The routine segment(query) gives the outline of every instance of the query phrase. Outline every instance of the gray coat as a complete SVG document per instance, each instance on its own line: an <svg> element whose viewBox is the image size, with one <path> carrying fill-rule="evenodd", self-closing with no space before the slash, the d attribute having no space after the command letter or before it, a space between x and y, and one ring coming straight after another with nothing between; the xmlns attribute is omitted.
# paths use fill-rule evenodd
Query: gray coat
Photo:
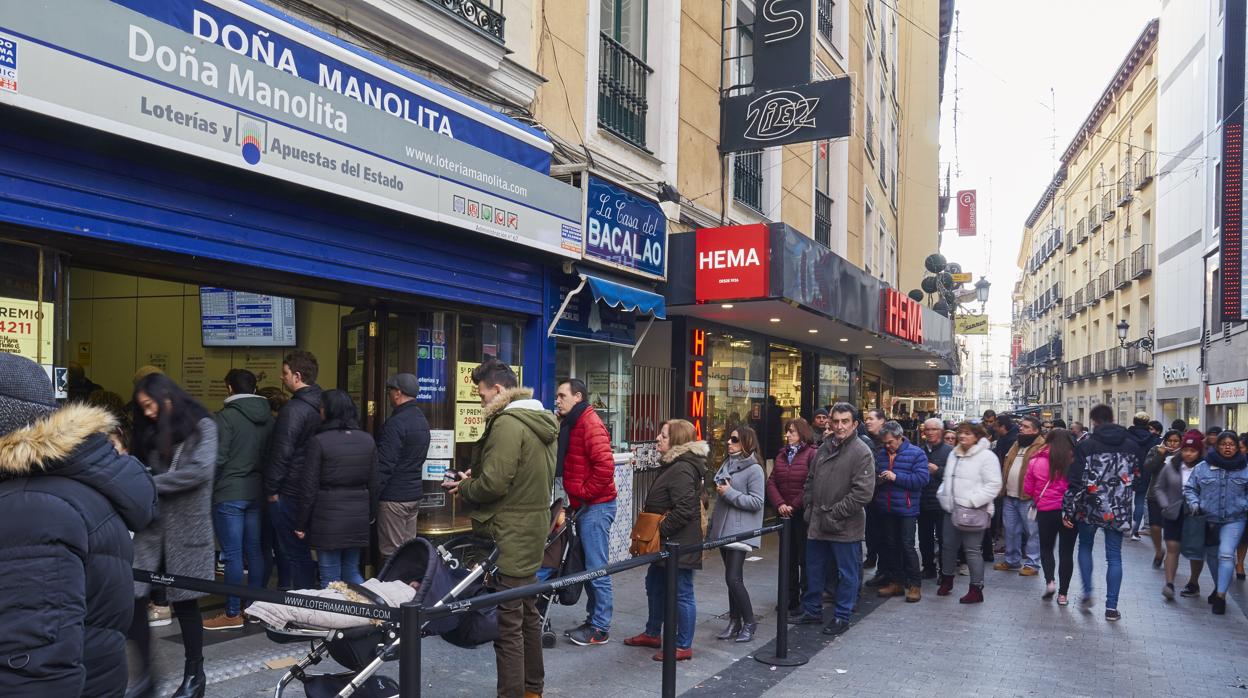
<svg viewBox="0 0 1248 698"><path fill-rule="evenodd" d="M1161 459L1162 467L1153 474L1154 490L1154 498L1161 510L1164 519L1171 521L1177 520L1183 512L1183 507L1185 503L1181 470L1175 468L1172 459L1181 459L1178 453L1169 458ZM1158 525L1162 522L1149 522Z"/></svg>
<svg viewBox="0 0 1248 698"><path fill-rule="evenodd" d="M760 528L763 521L763 510L765 495L765 477L763 469L753 456L735 457L729 456L714 477L718 480L726 477L730 480L729 487L718 499L713 509L708 529L708 539L717 539ZM760 537L741 541L756 549L760 544Z"/></svg>
<svg viewBox="0 0 1248 698"><path fill-rule="evenodd" d="M134 568L150 571L213 580L215 576L214 542L211 509L218 444L216 424L210 416L199 421L195 432L176 448L171 463L163 462L158 452L153 452L148 460L159 497L159 516L149 527L136 533L134 539ZM167 600L174 602L200 598L207 594L170 587ZM150 594L149 585L135 582L136 599Z"/></svg>
<svg viewBox="0 0 1248 698"><path fill-rule="evenodd" d="M805 487L803 516L808 524L808 539L836 542L859 542L865 538L866 517L864 507L872 501L876 482L875 460L871 450L859 439L851 436L838 447L830 437L825 439L810 467Z"/></svg>

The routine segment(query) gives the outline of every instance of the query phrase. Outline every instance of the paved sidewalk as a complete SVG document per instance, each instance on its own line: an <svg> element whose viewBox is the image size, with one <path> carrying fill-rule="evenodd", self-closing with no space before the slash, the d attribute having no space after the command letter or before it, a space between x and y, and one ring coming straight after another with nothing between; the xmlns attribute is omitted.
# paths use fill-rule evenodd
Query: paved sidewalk
<svg viewBox="0 0 1248 698"><path fill-rule="evenodd" d="M1078 610L1079 573L1075 572L1071 605L1063 609L1040 599L1044 580L988 570L985 604L965 607L956 602L969 580L958 576L954 597L936 598L934 581L924 583L922 602L908 605L899 598L881 602L866 593L854 629L832 641L811 626L792 629L790 648L812 658L804 667L774 669L753 660L751 654L769 649L774 633L775 554L772 541L756 554L763 559L747 564L746 575L762 624L758 640L749 646L715 641L727 604L718 554L707 555L704 570L694 576L699 614L692 661L678 664L678 692L691 696L803 696L822 695L893 696L948 694L1008 696L1051 695L1226 696L1248 689L1248 591L1244 582L1234 582L1226 616L1213 616L1203 598L1166 603L1160 594L1162 572L1151 568L1151 544L1124 542L1124 580L1119 606L1124 618L1115 624L1103 619L1103 552L1099 539L1096 550L1097 604L1090 614ZM640 630L645 618L644 568L615 576L616 616L608 646L579 648L562 640L562 630L580 622L581 610L560 606L554 618L560 646L546 652L547 696L591 696L595 698L658 695L661 686L660 663L650 660L651 651L623 646L621 640ZM299 646L277 646L255 634L208 646L209 695L223 697L270 695L281 672L260 668L263 660L296 655ZM491 696L494 685L493 649L461 650L435 638L423 645L426 696ZM159 641L160 665L180 671L180 644ZM382 672L397 679L397 662ZM303 696L296 683L287 696ZM176 635L176 626L159 630ZM1209 576L1201 580L1208 594Z"/></svg>

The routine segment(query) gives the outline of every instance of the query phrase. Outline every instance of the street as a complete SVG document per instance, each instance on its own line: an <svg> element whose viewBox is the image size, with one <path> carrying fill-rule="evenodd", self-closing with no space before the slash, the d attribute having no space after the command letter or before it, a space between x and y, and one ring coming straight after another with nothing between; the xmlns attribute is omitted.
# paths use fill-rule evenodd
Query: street
<svg viewBox="0 0 1248 698"><path fill-rule="evenodd" d="M695 577L699 624L695 635L693 660L678 664L678 694L689 696L790 696L813 695L907 696L951 694L993 696L1051 695L1224 696L1248 689L1248 670L1237 658L1248 656L1248 586L1233 581L1226 616L1212 616L1203 596L1166 603L1161 596L1162 571L1152 569L1149 541L1124 542L1124 580L1119 607L1124 618L1115 624L1103 619L1103 597L1089 614L1078 609L1079 573L1072 580L1071 606L1062 608L1040 598L1044 579L988 570L983 605L963 606L957 603L968 577L957 577L954 596L937 598L934 581L925 581L922 602L907 605L900 597L881 602L867 593L851 631L831 641L814 626L791 627L790 650L811 657L805 667L773 668L752 660L753 653L773 649L775 575L773 537L745 570L760 623L760 641L746 646L716 641L727 607L719 555L709 555ZM609 645L581 649L562 640L556 648L545 652L547 679L545 695L616 697L660 694L661 664L650 659L651 652L621 644L645 623L644 568L615 576L615 616ZM283 671L265 668L264 663L302 657L302 646L270 644L256 625L244 631L208 633L206 651L209 696L228 698L270 695ZM494 656L490 646L464 651L435 638L423 644L425 696L485 696L494 691ZM181 650L175 625L157 629L157 667L164 679L162 691L169 694L180 677ZM560 606L553 622L558 633L580 621L580 610ZM1096 574L1104 575L1103 554L1098 537ZM382 673L398 679L398 664L390 663ZM296 681L284 695L304 695ZM328 660L319 671L336 671ZM1178 582L1186 581L1182 562Z"/></svg>

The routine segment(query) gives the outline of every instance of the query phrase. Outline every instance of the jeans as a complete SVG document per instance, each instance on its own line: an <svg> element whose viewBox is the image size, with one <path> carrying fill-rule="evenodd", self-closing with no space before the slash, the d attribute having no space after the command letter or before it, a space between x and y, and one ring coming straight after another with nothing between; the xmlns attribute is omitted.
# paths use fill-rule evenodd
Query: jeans
<svg viewBox="0 0 1248 698"><path fill-rule="evenodd" d="M286 566L286 575L279 573L279 579L284 576L288 578L293 588L300 589L316 588L316 566L312 558L308 544L294 535L294 520L296 503L287 496L281 496L276 504L270 504L270 511L273 517L273 525L275 538L281 553L279 563Z"/></svg>
<svg viewBox="0 0 1248 698"><path fill-rule="evenodd" d="M522 698L526 692L541 694L544 688L544 664L541 641L541 619L538 613L536 597L531 596L500 603L497 609L499 638L494 642L496 658L496 694L501 698ZM536 582L535 577L519 578L499 574L494 576L492 591L511 589Z"/></svg>
<svg viewBox="0 0 1248 698"><path fill-rule="evenodd" d="M1078 559L1084 597L1090 597L1092 590L1092 579L1093 569L1092 552L1096 531L1103 530L1105 543L1105 554L1107 567L1106 576L1106 609L1116 609L1123 574L1121 555L1123 536L1122 531L1105 529L1086 523L1078 523L1079 546Z"/></svg>
<svg viewBox="0 0 1248 698"><path fill-rule="evenodd" d="M1034 569L1040 567L1039 558L1040 548L1037 522L1029 518L1028 513L1035 503L1029 501L1024 501L1016 497L1005 496L1003 518L1005 533L1005 563L1012 567L1017 567L1023 564Z"/></svg>
<svg viewBox="0 0 1248 698"><path fill-rule="evenodd" d="M806 556L808 588L802 600L805 614L822 618L822 595L826 584L828 567L834 562L838 578L836 589L835 618L848 621L853 611L858 595L861 577L862 554L860 542L846 543L806 539Z"/></svg>
<svg viewBox="0 0 1248 698"><path fill-rule="evenodd" d="M261 519L261 551L264 561L264 576L262 582L267 587L269 580L276 570L277 576L277 585L279 589L290 589L289 569L284 562L284 557L281 553L277 543L273 522L275 516L274 511L277 505L262 498L260 503Z"/></svg>
<svg viewBox="0 0 1248 698"><path fill-rule="evenodd" d="M243 561L245 556L248 572L248 586L257 589L264 589L266 580L266 564L261 551L261 507L259 501L233 500L214 504L212 511L215 532L224 560L224 580L226 584L239 585L243 583ZM241 611L240 598L231 596L226 598L226 615L237 617Z"/></svg>
<svg viewBox="0 0 1248 698"><path fill-rule="evenodd" d="M676 636L676 645L678 649L689 649L692 645L693 637L696 620L696 607L693 584L693 569L679 569L677 575L677 616L678 624ZM645 581L645 586L648 603L648 614L645 630L645 635L660 636L663 629L664 613L664 599L666 588L665 570L663 564L652 564L648 570Z"/></svg>
<svg viewBox="0 0 1248 698"><path fill-rule="evenodd" d="M1132 534L1138 533L1144 516L1147 510L1147 490L1142 492L1138 491L1134 493ZM1154 522L1150 521L1150 524L1159 525L1159 522Z"/></svg>
<svg viewBox="0 0 1248 698"><path fill-rule="evenodd" d="M1053 582L1055 561L1053 552L1054 544L1058 546L1057 574L1058 582L1058 594L1067 595L1073 571L1073 554L1078 535L1077 529L1066 528L1062 521L1062 510L1038 511L1037 518L1040 540L1041 560L1046 582Z"/></svg>
<svg viewBox="0 0 1248 698"><path fill-rule="evenodd" d="M983 588L984 583L984 568L985 562L980 549L985 534L978 531L963 531L953 526L951 514L946 513L944 517L941 568L942 574L948 576L955 574L957 557L959 547L964 548L966 563L969 569L970 585Z"/></svg>
<svg viewBox="0 0 1248 698"><path fill-rule="evenodd" d="M908 587L921 585L921 571L916 547L917 517L910 517L885 514L882 518L884 546L881 550L881 559L889 559L887 571L889 581Z"/></svg>
<svg viewBox="0 0 1248 698"><path fill-rule="evenodd" d="M1220 525L1218 546L1206 546L1206 563L1216 580L1216 592L1224 595L1227 591L1234 573L1235 561L1235 552L1241 537L1244 533L1247 522L1242 520L1227 522Z"/></svg>
<svg viewBox="0 0 1248 698"><path fill-rule="evenodd" d="M613 501L585 506L575 520L584 554L585 569L592 570L608 565L609 558L609 536L617 511L617 501ZM604 632L609 632L613 610L613 593L611 576L604 575L586 583L587 621L593 627Z"/></svg>
<svg viewBox="0 0 1248 698"><path fill-rule="evenodd" d="M940 554L939 550L942 546L944 512L940 510L934 511L922 511L918 519L918 542L922 564L924 571L936 569Z"/></svg>
<svg viewBox="0 0 1248 698"><path fill-rule="evenodd" d="M317 550L317 559L320 575L320 583L327 588L331 582L341 581L357 584L362 584L364 580L360 571L361 548L347 548L338 550Z"/></svg>

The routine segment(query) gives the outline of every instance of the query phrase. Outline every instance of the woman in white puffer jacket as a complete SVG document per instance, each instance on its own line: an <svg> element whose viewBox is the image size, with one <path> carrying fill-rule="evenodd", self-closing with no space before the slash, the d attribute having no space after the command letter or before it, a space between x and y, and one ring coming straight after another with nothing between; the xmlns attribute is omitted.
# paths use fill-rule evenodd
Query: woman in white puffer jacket
<svg viewBox="0 0 1248 698"><path fill-rule="evenodd" d="M937 492L938 501L945 512L941 557L941 582L937 592L938 596L948 596L952 591L954 577L951 573L955 568L959 545L964 549L970 573L970 590L959 601L964 604L983 602L984 562L981 552L983 530L963 530L954 526L952 515L956 505L985 510L990 520L993 512L993 503L1002 486L1001 466L988 441L986 431L982 425L964 422L957 427L957 445L948 458L942 482Z"/></svg>

